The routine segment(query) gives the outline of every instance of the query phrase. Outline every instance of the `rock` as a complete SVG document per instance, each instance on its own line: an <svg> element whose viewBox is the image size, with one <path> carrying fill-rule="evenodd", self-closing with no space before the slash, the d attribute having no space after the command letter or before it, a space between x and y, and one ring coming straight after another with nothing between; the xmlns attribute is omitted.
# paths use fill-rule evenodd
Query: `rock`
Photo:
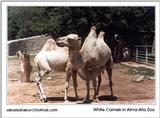
<svg viewBox="0 0 160 118"><path fill-rule="evenodd" d="M18 83L21 83L21 80L19 80Z"/></svg>
<svg viewBox="0 0 160 118"><path fill-rule="evenodd" d="M154 80L156 78L153 76L147 76L146 79Z"/></svg>
<svg viewBox="0 0 160 118"><path fill-rule="evenodd" d="M145 77L141 75L141 76L136 77L133 81L136 82L142 82L143 81Z"/></svg>
<svg viewBox="0 0 160 118"><path fill-rule="evenodd" d="M47 77L47 80L51 80L52 78L51 77Z"/></svg>
<svg viewBox="0 0 160 118"><path fill-rule="evenodd" d="M152 78L152 80L156 78L154 77L150 77L151 80Z"/></svg>

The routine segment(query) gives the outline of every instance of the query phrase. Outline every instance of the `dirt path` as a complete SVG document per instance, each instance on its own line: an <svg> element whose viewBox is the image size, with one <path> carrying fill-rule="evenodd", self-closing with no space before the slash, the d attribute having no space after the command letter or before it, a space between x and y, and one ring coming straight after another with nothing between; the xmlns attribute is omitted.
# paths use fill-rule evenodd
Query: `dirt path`
<svg viewBox="0 0 160 118"><path fill-rule="evenodd" d="M114 97L112 98L108 95L110 95L110 91L108 82L108 78L105 72L102 79L102 84L100 88L99 97L101 101L100 103L111 104L128 104L143 103L141 104L150 103L148 104L154 103L155 89L155 80L145 79L141 82L137 82L133 81L137 75L130 75L128 72L128 68L119 64L115 64L114 66L113 73L113 85ZM36 72L32 72L31 78L33 82L27 83L22 83L18 81L20 78L20 73L19 69L18 62L17 60L13 60L8 62L8 80L7 95L8 93L7 99L7 103L10 104L19 104L42 103L39 98L37 85L34 81L34 77L36 76ZM48 103L63 103L64 101L63 97L64 95L64 90L65 74L66 73L62 72L60 73L51 74L49 75L53 78L49 80L45 79L44 79L42 83L47 97L48 97ZM85 97L86 91L85 81L81 80L78 76L78 92L80 99L78 100L81 100ZM70 81L70 86L68 94L69 96L69 100L71 100L71 102L75 103L74 95L74 91L72 81ZM91 83L91 96L93 96L93 87Z"/></svg>

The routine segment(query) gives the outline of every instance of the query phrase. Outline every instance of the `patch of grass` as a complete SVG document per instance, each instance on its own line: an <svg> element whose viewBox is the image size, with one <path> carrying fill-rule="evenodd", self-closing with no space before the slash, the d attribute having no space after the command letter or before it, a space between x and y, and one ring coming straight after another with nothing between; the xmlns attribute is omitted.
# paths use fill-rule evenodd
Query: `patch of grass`
<svg viewBox="0 0 160 118"><path fill-rule="evenodd" d="M9 56L8 59L8 61L14 60L18 60L18 56Z"/></svg>
<svg viewBox="0 0 160 118"><path fill-rule="evenodd" d="M155 71L154 70L143 67L133 67L121 64L117 63L115 63L113 67L113 69L124 69L122 70L126 69L129 74L134 75L139 75L150 76L154 76L155 75Z"/></svg>
<svg viewBox="0 0 160 118"><path fill-rule="evenodd" d="M114 69L120 69L129 68L129 67L119 63L114 63L113 68Z"/></svg>
<svg viewBox="0 0 160 118"><path fill-rule="evenodd" d="M9 61L14 60L18 60L18 55L13 55L15 56L8 56L8 59ZM36 55L37 54L34 54L30 55L31 62L32 61L33 61Z"/></svg>
<svg viewBox="0 0 160 118"><path fill-rule="evenodd" d="M142 67L130 67L130 69L128 69L129 74L136 75L137 74L147 76L154 76L155 75L155 71L151 69L149 69Z"/></svg>
<svg viewBox="0 0 160 118"><path fill-rule="evenodd" d="M34 54L30 55L30 62L33 68L32 67L32 72L37 72L37 68L35 68L34 59L36 55L37 54ZM19 59L17 55L13 56L8 56L8 61L19 61Z"/></svg>

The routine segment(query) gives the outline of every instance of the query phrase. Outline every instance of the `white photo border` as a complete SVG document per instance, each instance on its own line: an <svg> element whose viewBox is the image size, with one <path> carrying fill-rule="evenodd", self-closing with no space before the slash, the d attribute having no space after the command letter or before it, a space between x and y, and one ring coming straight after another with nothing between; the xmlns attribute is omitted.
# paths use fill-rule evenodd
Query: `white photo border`
<svg viewBox="0 0 160 118"><path fill-rule="evenodd" d="M160 12L159 6L159 2L3 2L2 5L2 89L2 116L5 117L124 117L131 117L129 116L141 118L142 117L159 117L159 88L160 90L159 83L159 73L159 67L160 63L159 50L160 50L159 46L160 42L159 43L160 38L159 31L160 33L159 26L159 10ZM98 105L69 105L47 104L42 104L36 105L38 104L24 105L7 105L7 91L7 50L8 52L7 46L8 48L7 41L7 31L8 23L7 25L8 19L7 12L8 6L43 6L41 7L50 6L101 6L105 7L111 6L109 7L116 6L114 7L127 6L132 7L137 6L135 7L147 6L151 6L155 7L155 45L156 49L155 66L155 81L156 79L155 86L155 104L149 105L119 105L121 104L115 105L107 105L102 104ZM122 111L124 112L112 111L98 112L94 112L93 108L104 108L104 109L108 108L112 109L117 108L123 109L124 108L136 108L155 109L155 112L138 112L132 111L128 112ZM19 109L50 109L56 109L59 111L51 112L7 112L7 109L16 109L14 108Z"/></svg>

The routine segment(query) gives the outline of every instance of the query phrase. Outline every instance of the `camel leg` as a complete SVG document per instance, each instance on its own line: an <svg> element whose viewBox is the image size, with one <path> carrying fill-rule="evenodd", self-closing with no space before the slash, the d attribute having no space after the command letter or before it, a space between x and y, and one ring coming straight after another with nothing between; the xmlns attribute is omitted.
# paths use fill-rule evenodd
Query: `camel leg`
<svg viewBox="0 0 160 118"><path fill-rule="evenodd" d="M45 102L46 102L46 97L44 93L44 91L42 86L41 81L42 80L40 76L38 78L37 76L36 82L37 80L37 84L39 91L40 95L40 99Z"/></svg>
<svg viewBox="0 0 160 118"><path fill-rule="evenodd" d="M109 79L109 83L111 94L112 97L113 95L113 93L112 84L113 86L112 81L112 69L108 68L107 71Z"/></svg>
<svg viewBox="0 0 160 118"><path fill-rule="evenodd" d="M47 99L44 93L44 92L41 81L42 81L42 77L47 73L50 71L47 70L45 71L41 72L43 73L38 73L38 76L36 78L37 85L40 93L40 99L45 102L47 102Z"/></svg>
<svg viewBox="0 0 160 118"><path fill-rule="evenodd" d="M113 86L112 81L112 70L113 62L112 57L107 64L106 67L106 68L108 75L109 79L109 83L111 94L112 97L113 95L113 93L112 84Z"/></svg>
<svg viewBox="0 0 160 118"><path fill-rule="evenodd" d="M72 73L71 71L73 70L69 69L68 69L66 73L66 77L65 90L65 94L64 99L66 103L68 100L68 96L67 95L69 87L69 83Z"/></svg>
<svg viewBox="0 0 160 118"><path fill-rule="evenodd" d="M94 101L99 102L97 94L97 83L96 78L97 77L93 78L93 83L94 91L94 95L92 100L96 100Z"/></svg>
<svg viewBox="0 0 160 118"><path fill-rule="evenodd" d="M79 96L78 97L77 90L77 72L75 70L72 74L73 84L75 92L75 96L77 100Z"/></svg>
<svg viewBox="0 0 160 118"><path fill-rule="evenodd" d="M101 77L101 73L98 77L98 81L97 92L96 93L98 97L99 94L99 89L101 84L102 78Z"/></svg>
<svg viewBox="0 0 160 118"><path fill-rule="evenodd" d="M85 103L89 103L90 102L89 98L90 100L90 80L89 82L90 78L89 73L87 70L83 69L84 70L80 69L78 72L79 76L85 80L86 82L87 93L85 99L82 101Z"/></svg>
<svg viewBox="0 0 160 118"><path fill-rule="evenodd" d="M90 95L90 82L88 77L86 80L86 82L87 92L86 97L84 101L84 103L89 103Z"/></svg>

